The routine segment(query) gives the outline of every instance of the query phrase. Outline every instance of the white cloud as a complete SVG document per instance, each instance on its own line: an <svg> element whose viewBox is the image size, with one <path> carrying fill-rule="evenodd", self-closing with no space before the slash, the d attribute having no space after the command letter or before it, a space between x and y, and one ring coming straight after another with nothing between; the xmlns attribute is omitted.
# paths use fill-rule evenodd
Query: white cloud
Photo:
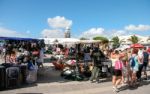
<svg viewBox="0 0 150 94"><path fill-rule="evenodd" d="M114 30L113 29L112 34L109 35L115 36L119 36L126 35L130 34L126 31L124 30Z"/></svg>
<svg viewBox="0 0 150 94"><path fill-rule="evenodd" d="M50 29L46 29L42 30L41 34L42 36L42 37L57 38L63 38L64 36L64 29L68 27L71 27L72 23L72 21L65 18L66 17L57 16L53 18L48 18L48 23L50 27Z"/></svg>
<svg viewBox="0 0 150 94"><path fill-rule="evenodd" d="M30 37L26 35L19 32L14 31L6 28L0 27L0 36L7 37Z"/></svg>
<svg viewBox="0 0 150 94"><path fill-rule="evenodd" d="M132 31L145 31L150 30L150 25L142 25L142 24L135 26L137 25L132 25L132 24L128 26L125 26L125 30Z"/></svg>
<svg viewBox="0 0 150 94"><path fill-rule="evenodd" d="M104 29L102 28L92 28L86 31L81 34L81 37L90 38L90 39L96 36L99 36L104 35Z"/></svg>
<svg viewBox="0 0 150 94"><path fill-rule="evenodd" d="M55 28L63 28L70 27L72 25L72 21L65 18L66 17L57 16L53 18L48 18L48 23L50 27Z"/></svg>
<svg viewBox="0 0 150 94"><path fill-rule="evenodd" d="M91 39L94 37L99 36L103 36L109 38L113 37L114 36L122 36L127 35L131 32L129 32L125 30L112 30L108 32L108 31L103 28L92 28L86 31L81 34L80 38L83 37Z"/></svg>
<svg viewBox="0 0 150 94"><path fill-rule="evenodd" d="M54 30L44 29L41 33L42 37L55 38L60 38L64 37L64 32L62 30L58 29Z"/></svg>

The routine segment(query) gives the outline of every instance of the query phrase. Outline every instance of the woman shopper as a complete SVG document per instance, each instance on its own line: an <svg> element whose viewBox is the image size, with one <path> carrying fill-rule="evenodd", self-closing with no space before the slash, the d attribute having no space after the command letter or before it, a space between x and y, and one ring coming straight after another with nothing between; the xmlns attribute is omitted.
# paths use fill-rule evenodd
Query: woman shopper
<svg viewBox="0 0 150 94"><path fill-rule="evenodd" d="M122 61L124 66L123 71L122 80L122 84L129 84L129 70L130 72L129 68L128 57L127 49L123 50L123 52L121 53L122 59L121 58Z"/></svg>
<svg viewBox="0 0 150 94"><path fill-rule="evenodd" d="M130 63L129 61L132 55L131 49L128 49L127 52L128 57L127 64L127 73L128 71L127 76L127 82L129 86L131 81L132 75L132 73Z"/></svg>
<svg viewBox="0 0 150 94"><path fill-rule="evenodd" d="M117 52L119 55L119 52L115 50L112 52L111 51L110 59L111 57L112 67L112 72L111 70L112 74L112 82L113 86L115 86L116 78L114 71L115 62L117 59Z"/></svg>
<svg viewBox="0 0 150 94"><path fill-rule="evenodd" d="M133 48L132 53L130 60L129 59L131 71L132 74L130 86L133 87L135 87L137 83L137 76L136 75L139 69L139 61L140 61L138 57L138 49L134 49Z"/></svg>
<svg viewBox="0 0 150 94"><path fill-rule="evenodd" d="M119 55L119 51L115 51L116 56L115 54L116 61L114 63L114 68L113 81L112 79L113 83L113 87L114 91L118 92L119 91L118 86L121 82L122 80L122 75L123 63L121 59L121 56Z"/></svg>
<svg viewBox="0 0 150 94"><path fill-rule="evenodd" d="M84 60L85 66L88 66L88 62L91 61L90 50L91 48L88 46L87 45L84 49Z"/></svg>

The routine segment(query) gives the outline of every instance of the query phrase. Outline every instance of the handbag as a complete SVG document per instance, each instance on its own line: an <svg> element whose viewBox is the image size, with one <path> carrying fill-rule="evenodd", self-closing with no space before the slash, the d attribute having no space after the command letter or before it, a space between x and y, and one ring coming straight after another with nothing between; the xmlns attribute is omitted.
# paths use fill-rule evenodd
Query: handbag
<svg viewBox="0 0 150 94"><path fill-rule="evenodd" d="M38 55L40 53L38 51L34 51L33 50L32 55Z"/></svg>

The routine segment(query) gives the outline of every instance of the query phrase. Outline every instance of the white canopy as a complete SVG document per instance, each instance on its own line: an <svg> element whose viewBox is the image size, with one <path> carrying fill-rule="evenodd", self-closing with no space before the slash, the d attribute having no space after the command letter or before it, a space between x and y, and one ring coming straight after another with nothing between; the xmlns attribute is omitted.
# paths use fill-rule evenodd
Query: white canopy
<svg viewBox="0 0 150 94"><path fill-rule="evenodd" d="M66 43L73 44L77 43L81 40L75 38L43 38L45 42L45 44L52 44L61 43L68 44Z"/></svg>
<svg viewBox="0 0 150 94"><path fill-rule="evenodd" d="M121 50L122 51L131 47L128 45L123 45L116 49L117 50Z"/></svg>
<svg viewBox="0 0 150 94"><path fill-rule="evenodd" d="M100 40L80 40L80 43L100 43L102 41Z"/></svg>

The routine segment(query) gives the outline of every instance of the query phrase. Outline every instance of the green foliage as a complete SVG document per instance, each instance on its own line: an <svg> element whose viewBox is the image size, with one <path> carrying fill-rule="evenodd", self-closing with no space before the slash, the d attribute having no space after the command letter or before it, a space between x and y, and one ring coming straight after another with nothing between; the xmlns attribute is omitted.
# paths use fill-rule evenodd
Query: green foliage
<svg viewBox="0 0 150 94"><path fill-rule="evenodd" d="M116 36L112 38L113 46L113 48L118 48L120 45L120 41L118 37L119 36Z"/></svg>
<svg viewBox="0 0 150 94"><path fill-rule="evenodd" d="M131 43L133 44L138 43L139 39L137 36L134 35L130 37L129 41L133 42Z"/></svg>
<svg viewBox="0 0 150 94"><path fill-rule="evenodd" d="M46 50L48 51L44 52L44 54L52 54L52 51L50 50Z"/></svg>
<svg viewBox="0 0 150 94"><path fill-rule="evenodd" d="M88 40L88 38L81 37L80 40Z"/></svg>
<svg viewBox="0 0 150 94"><path fill-rule="evenodd" d="M101 40L103 44L104 43L108 43L109 41L106 37L98 36L96 37L94 37L93 40Z"/></svg>

